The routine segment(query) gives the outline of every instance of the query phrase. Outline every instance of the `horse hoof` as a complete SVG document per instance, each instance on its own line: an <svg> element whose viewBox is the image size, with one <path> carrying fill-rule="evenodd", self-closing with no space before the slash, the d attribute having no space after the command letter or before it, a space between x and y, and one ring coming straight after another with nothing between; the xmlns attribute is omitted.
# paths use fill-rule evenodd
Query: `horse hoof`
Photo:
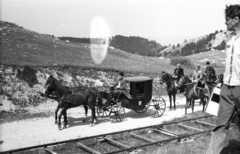
<svg viewBox="0 0 240 154"><path fill-rule="evenodd" d="M96 124L90 124L90 127L92 127Z"/></svg>
<svg viewBox="0 0 240 154"><path fill-rule="evenodd" d="M67 125L64 125L62 129L66 129L67 127Z"/></svg>

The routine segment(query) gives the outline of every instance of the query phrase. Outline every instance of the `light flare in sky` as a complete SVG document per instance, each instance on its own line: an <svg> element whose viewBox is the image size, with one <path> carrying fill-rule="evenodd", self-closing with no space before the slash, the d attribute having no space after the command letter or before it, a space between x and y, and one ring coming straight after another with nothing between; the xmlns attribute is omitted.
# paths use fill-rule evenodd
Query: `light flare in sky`
<svg viewBox="0 0 240 154"><path fill-rule="evenodd" d="M111 31L110 25L109 24L105 18L101 16L96 16L91 20L90 31L90 37L91 45L90 47L91 51L91 55L93 59L96 64L101 64L105 58L106 56L109 44L109 39ZM97 42L95 38L102 38L102 40L101 42Z"/></svg>

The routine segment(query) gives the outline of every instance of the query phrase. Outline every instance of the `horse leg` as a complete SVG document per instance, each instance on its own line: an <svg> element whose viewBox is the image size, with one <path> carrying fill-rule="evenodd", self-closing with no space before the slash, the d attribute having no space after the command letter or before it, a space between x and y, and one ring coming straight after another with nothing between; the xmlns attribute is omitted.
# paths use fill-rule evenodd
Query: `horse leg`
<svg viewBox="0 0 240 154"><path fill-rule="evenodd" d="M60 112L58 116L58 127L60 131L61 128L61 118L63 114L63 108L60 108Z"/></svg>
<svg viewBox="0 0 240 154"><path fill-rule="evenodd" d="M87 118L88 108L88 106L86 105L84 105L85 115L84 120L83 118L82 122L85 122Z"/></svg>
<svg viewBox="0 0 240 154"><path fill-rule="evenodd" d="M174 107L174 111L176 108L176 94L173 94L173 99Z"/></svg>
<svg viewBox="0 0 240 154"><path fill-rule="evenodd" d="M185 110L185 114L187 114L187 111L188 105L190 101L186 96L186 98Z"/></svg>
<svg viewBox="0 0 240 154"><path fill-rule="evenodd" d="M63 113L64 117L64 127L62 128L67 128L68 123L67 116L67 108L66 111L65 109Z"/></svg>
<svg viewBox="0 0 240 154"><path fill-rule="evenodd" d="M92 127L95 123L96 125L96 120L95 107L93 106L91 106L92 114L92 121L91 125Z"/></svg>
<svg viewBox="0 0 240 154"><path fill-rule="evenodd" d="M194 109L195 99L192 99L191 103L192 101L192 114L194 114Z"/></svg>
<svg viewBox="0 0 240 154"><path fill-rule="evenodd" d="M171 111L172 107L172 98L170 94L168 94L169 96L170 106L169 108Z"/></svg>
<svg viewBox="0 0 240 154"><path fill-rule="evenodd" d="M208 100L208 98L203 98L202 101L203 106L202 113L204 113L205 109L206 103Z"/></svg>
<svg viewBox="0 0 240 154"><path fill-rule="evenodd" d="M189 108L190 108L192 104L191 100L189 100L188 107Z"/></svg>
<svg viewBox="0 0 240 154"><path fill-rule="evenodd" d="M59 105L58 105L55 111L55 124L59 123L58 122L57 118L57 114L60 108Z"/></svg>

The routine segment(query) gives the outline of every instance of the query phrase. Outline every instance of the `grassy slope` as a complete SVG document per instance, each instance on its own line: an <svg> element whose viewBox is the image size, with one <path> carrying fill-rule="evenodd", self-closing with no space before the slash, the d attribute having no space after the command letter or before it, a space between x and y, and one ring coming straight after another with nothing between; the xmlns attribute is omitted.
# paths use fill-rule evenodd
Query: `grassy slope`
<svg viewBox="0 0 240 154"><path fill-rule="evenodd" d="M13 26L8 26L1 24L2 33L1 34L2 39L1 52L1 63L4 64L15 65L46 66L66 65L86 67L92 67L108 69L117 69L127 71L147 72L151 73L158 72L166 67L160 67L163 66L173 69L173 66L167 66L166 60L160 60L157 58L152 58L135 55L116 49L108 49L107 55L104 60L100 65L94 63L91 54L90 46L86 44L78 44L69 42L65 42L48 36L39 34L35 32L30 31Z"/></svg>
<svg viewBox="0 0 240 154"><path fill-rule="evenodd" d="M91 56L91 46L87 44L80 44L68 42L65 42L49 36L40 34L35 32L1 22L0 26L2 43L1 46L1 63L8 65L16 65L20 66L24 65L37 66L54 66L65 65L94 68L120 70L128 72L151 73L158 73L162 70L173 73L175 66L170 65L170 61L165 59L153 57L145 57L132 54L116 49L109 48L107 54L107 55L101 64L96 64ZM210 52L200 54L202 56L196 55L187 56L192 60L193 63L201 63L201 60L207 57L209 58ZM184 74L189 74L194 71L187 68L184 68L186 73ZM218 55L223 53L217 52ZM206 67L201 67L204 69ZM212 57L216 57L215 55Z"/></svg>

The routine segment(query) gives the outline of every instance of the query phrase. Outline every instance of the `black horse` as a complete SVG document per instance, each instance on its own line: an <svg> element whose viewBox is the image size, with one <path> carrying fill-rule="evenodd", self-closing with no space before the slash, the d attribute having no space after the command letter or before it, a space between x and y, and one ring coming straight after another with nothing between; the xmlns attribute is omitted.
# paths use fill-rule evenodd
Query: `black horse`
<svg viewBox="0 0 240 154"><path fill-rule="evenodd" d="M210 85L205 82L205 80L201 80L197 82L193 82L186 76L184 76L179 80L178 85L179 86L181 86L185 88L185 92L184 94L186 98L185 113L186 115L187 113L187 108L191 106L192 108L192 113L194 113L194 107L195 101L196 99L200 99L200 103L204 104L203 105L203 109L202 112L206 111L205 110L205 107L207 102L210 98L211 93L213 88L214 87Z"/></svg>
<svg viewBox="0 0 240 154"><path fill-rule="evenodd" d="M45 85L46 89L45 94L47 96L53 92L54 91L55 91L57 100L58 100L58 105L55 114L55 119L57 122L57 112L60 108L61 109L60 113L58 116L58 122L59 130L61 127L61 116L64 115L64 127L62 128L66 128L68 122L67 121L67 109L75 107L82 105L87 106L92 110L92 120L91 125L95 124L96 122L95 106L97 105L102 106L102 99L100 94L98 90L94 88L87 88L89 87L84 88L80 88L76 91L75 92L71 91L68 90L70 89L64 86L57 80L54 77L50 76L47 80ZM86 113L86 109L85 107L85 111Z"/></svg>
<svg viewBox="0 0 240 154"><path fill-rule="evenodd" d="M176 103L175 105L176 99L176 95L178 91L178 90L175 84L175 78L171 77L173 76L169 74L163 71L162 70L160 77L160 84L163 84L165 82L167 86L166 89L169 97L170 103L170 109L172 109L172 99L174 104L174 109L176 109Z"/></svg>

